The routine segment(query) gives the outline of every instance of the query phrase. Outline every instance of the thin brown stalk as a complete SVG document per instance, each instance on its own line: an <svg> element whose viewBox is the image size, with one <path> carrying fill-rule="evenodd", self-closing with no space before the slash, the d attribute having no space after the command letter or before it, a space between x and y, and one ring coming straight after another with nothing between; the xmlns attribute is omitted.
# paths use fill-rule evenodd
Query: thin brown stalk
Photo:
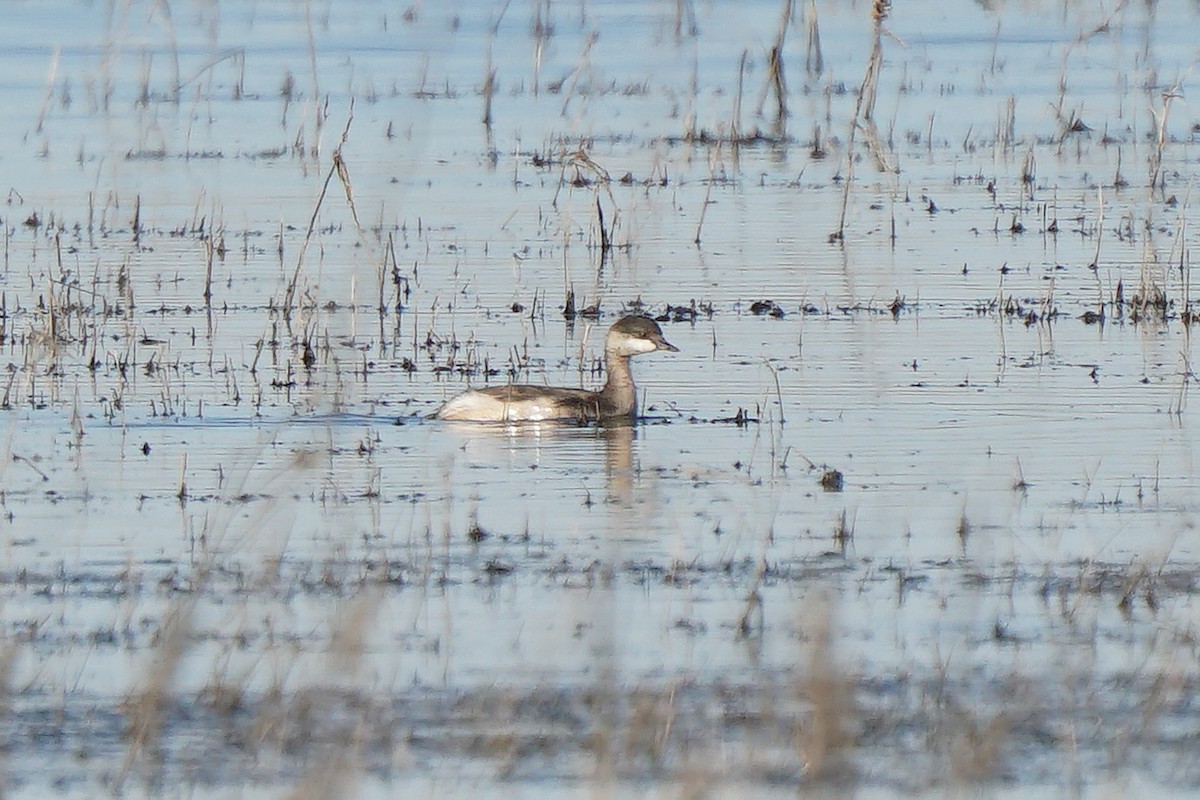
<svg viewBox="0 0 1200 800"><path fill-rule="evenodd" d="M290 320L305 253L316 227L317 221L330 183L335 173L341 178L353 211L353 205L349 182L341 155L342 149L347 140L353 117L353 102L352 100L346 124L334 153L331 166L323 183L309 221L305 236L301 244L293 274L286 290L281 310L285 320ZM354 221L357 227L357 214Z"/></svg>
<svg viewBox="0 0 1200 800"><path fill-rule="evenodd" d="M169 50L172 58L173 84L170 93L171 101L177 103L180 98L182 84L180 67L179 52L171 9L168 0L157 0L155 5L162 13L168 41Z"/></svg>
<svg viewBox="0 0 1200 800"><path fill-rule="evenodd" d="M712 187L716 179L716 174L717 164L720 158L720 140L718 136L718 141L716 149L710 153L710 172L709 179L707 183L705 196L700 213L694 241L695 245L699 246L701 242L701 232L705 219L707 209L711 201L711 197Z"/></svg>
<svg viewBox="0 0 1200 800"><path fill-rule="evenodd" d="M830 237L831 242L844 240L845 225L849 194L853 181L856 133L862 127L865 134L878 146L878 138L873 119L873 111L877 92L879 75L882 65L882 36L883 24L890 10L890 0L875 0L873 14L873 44L871 53L857 99L847 144L847 172L843 184L843 192L838 227ZM877 159L881 152L876 150Z"/></svg>
<svg viewBox="0 0 1200 800"><path fill-rule="evenodd" d="M741 127L740 123L741 117L744 81L749 54L748 50L743 50L739 63L736 94L734 98L730 131L730 139L735 148L741 139Z"/></svg>
<svg viewBox="0 0 1200 800"><path fill-rule="evenodd" d="M40 133L42 132L44 121L51 103L53 96L54 86L57 76L61 51L61 46L55 46L53 50L49 69L46 80L45 92L42 105L35 126L35 132Z"/></svg>
<svg viewBox="0 0 1200 800"><path fill-rule="evenodd" d="M758 111L761 115L767 94L773 94L775 101L775 119L772 126L774 134L781 139L786 136L787 98L788 94L783 56L787 31L791 23L793 0L785 0L775 41L768 53L767 66L767 81L759 100Z"/></svg>
<svg viewBox="0 0 1200 800"><path fill-rule="evenodd" d="M809 8L807 16L807 38L805 68L807 74L811 77L815 77L824 72L824 62L820 39L819 25L815 0L809 0Z"/></svg>

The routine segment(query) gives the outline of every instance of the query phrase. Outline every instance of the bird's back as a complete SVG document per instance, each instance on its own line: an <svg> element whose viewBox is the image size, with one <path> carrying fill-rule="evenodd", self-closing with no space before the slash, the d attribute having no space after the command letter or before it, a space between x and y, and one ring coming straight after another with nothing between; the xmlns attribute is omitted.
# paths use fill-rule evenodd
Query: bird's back
<svg viewBox="0 0 1200 800"><path fill-rule="evenodd" d="M507 385L465 392L447 401L435 414L436 418L447 420L504 422L511 421L594 420L604 417L604 404L600 393L579 389L530 385Z"/></svg>

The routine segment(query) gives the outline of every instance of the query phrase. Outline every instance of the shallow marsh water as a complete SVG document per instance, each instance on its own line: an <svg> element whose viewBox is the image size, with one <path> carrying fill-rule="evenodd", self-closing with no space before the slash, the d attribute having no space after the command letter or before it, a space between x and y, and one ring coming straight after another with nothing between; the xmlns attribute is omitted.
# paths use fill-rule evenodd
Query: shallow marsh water
<svg viewBox="0 0 1200 800"><path fill-rule="evenodd" d="M8 669L4 780L16 795L276 796L281 793L591 795L988 793L1003 796L1194 791L1200 554L1189 283L1196 114L1188 101L1195 7L1058 3L894 9L886 24L875 118L891 172L878 170L861 130L851 173L845 151L872 39L868 4L816 3L797 8L783 48L789 115L779 131L766 72L783 4L465 4L453 10L311 3L99 4L12 4L0 47L11 111L3 118L5 411L3 616ZM679 352L637 360L646 418L634 428L497 428L426 421L445 396L485 382L598 383L597 345L611 320L637 306L659 316ZM563 321L567 289L601 317ZM489 63L497 70L490 130L481 124ZM597 202L617 245L602 257ZM814 21L824 63L805 71ZM343 129L345 178L327 176ZM846 238L833 241L848 180ZM737 125L738 64L749 53ZM842 473L841 492L821 486L829 469ZM294 275L296 309L282 313Z"/></svg>

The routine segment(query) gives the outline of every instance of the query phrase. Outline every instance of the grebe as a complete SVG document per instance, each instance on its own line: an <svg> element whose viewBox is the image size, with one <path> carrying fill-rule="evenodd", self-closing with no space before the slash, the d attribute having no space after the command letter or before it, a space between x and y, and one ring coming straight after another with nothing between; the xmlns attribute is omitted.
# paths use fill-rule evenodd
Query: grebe
<svg viewBox="0 0 1200 800"><path fill-rule="evenodd" d="M630 356L661 350L678 353L677 348L666 341L658 324L647 316L625 316L611 326L605 340L606 383L600 391L531 385L508 385L468 391L451 398L433 414L436 419L484 422L549 421L555 420L589 422L634 417L636 404L636 389L629 366Z"/></svg>

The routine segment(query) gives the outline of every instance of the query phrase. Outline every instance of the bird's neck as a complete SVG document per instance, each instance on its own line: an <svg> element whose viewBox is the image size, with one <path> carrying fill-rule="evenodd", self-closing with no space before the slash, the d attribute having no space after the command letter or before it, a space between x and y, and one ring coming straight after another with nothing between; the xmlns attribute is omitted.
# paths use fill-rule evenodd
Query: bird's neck
<svg viewBox="0 0 1200 800"><path fill-rule="evenodd" d="M601 393L613 416L633 415L636 407L636 390L629 364L629 356L623 355L611 350L605 350L606 382Z"/></svg>

